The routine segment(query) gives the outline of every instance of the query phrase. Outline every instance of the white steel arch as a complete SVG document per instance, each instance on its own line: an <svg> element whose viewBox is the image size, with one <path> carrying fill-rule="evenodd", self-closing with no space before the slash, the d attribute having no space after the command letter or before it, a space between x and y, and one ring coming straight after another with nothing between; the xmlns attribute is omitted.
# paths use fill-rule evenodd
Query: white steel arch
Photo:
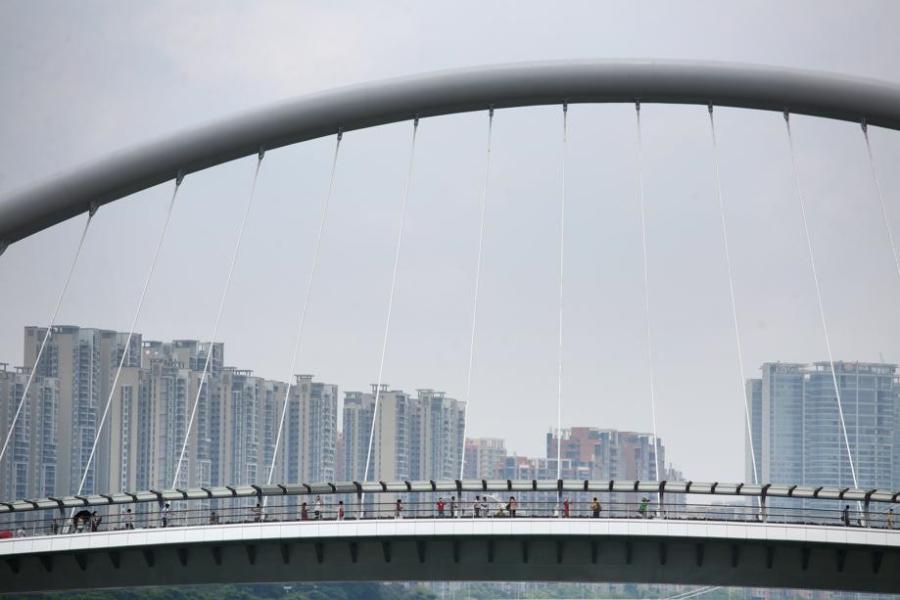
<svg viewBox="0 0 900 600"><path fill-rule="evenodd" d="M556 104L639 102L730 106L810 115L900 129L900 86L875 80L772 67L711 62L637 60L625 61L590 60L525 63L463 69L351 86L286 101L113 154L101 160L0 199L0 248L80 213L185 174L270 149L328 135L416 118L497 108Z"/></svg>

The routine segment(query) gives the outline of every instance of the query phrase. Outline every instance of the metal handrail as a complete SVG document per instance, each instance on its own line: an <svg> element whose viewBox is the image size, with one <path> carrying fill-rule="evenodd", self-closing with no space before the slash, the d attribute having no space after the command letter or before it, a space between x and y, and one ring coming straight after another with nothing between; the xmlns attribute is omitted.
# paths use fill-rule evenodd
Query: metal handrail
<svg viewBox="0 0 900 600"><path fill-rule="evenodd" d="M767 498L811 499L877 503L895 503L900 493L887 490L846 488L838 486L801 486L782 484L745 484L663 481L571 480L476 480L408 481L390 482L337 482L260 485L210 486L180 490L154 490L97 495L60 497L0 502L0 515L12 512L55 510L112 505L170 502L189 499L202 500L233 498L256 498L286 496L317 496L377 494L424 493L454 494L488 492L509 493L539 492L556 493L631 493L661 495L683 494L757 498L761 500Z"/></svg>
<svg viewBox="0 0 900 600"><path fill-rule="evenodd" d="M383 502L375 501L362 504L352 501L274 503L263 507L260 503L209 508L147 507L153 509L134 513L120 507L107 506L102 515L98 510L89 518L70 517L63 515L51 518L32 518L9 523L7 529L0 520L0 531L5 531L7 536L50 535L135 529L150 529L192 526L301 521L349 521L395 519L460 519L505 518L620 519L626 518L657 519L680 521L760 522L803 525L838 525L886 529L893 529L893 520L885 511L869 512L831 508L775 506L764 510L754 505L719 505L676 503L659 505L649 499L638 501L603 500L596 506L593 500L574 500L564 499L542 500L516 499L514 503L493 497L478 501L473 498L450 502L448 498L441 504L434 500L406 500ZM6 514L7 518L26 515ZM181 501L177 504L191 504L191 501Z"/></svg>
<svg viewBox="0 0 900 600"><path fill-rule="evenodd" d="M95 515L105 529L163 526L163 518L173 523L199 525L208 523L214 514L218 522L305 520L315 518L335 518L342 512L345 519L398 517L425 518L490 516L505 517L517 516L571 518L594 516L594 499L603 507L596 515L608 518L636 517L675 519L853 525L893 529L893 494L888 492L853 490L842 488L807 488L772 485L757 486L682 482L642 482L550 480L512 481L467 480L453 481L302 484L294 485L209 487L196 494L193 490L161 491L60 498L48 502L33 500L9 503L15 510L0 512L0 530L26 534L68 532L89 529ZM686 501L691 496L722 496L749 500L744 504L699 504ZM862 494L864 502L856 504L857 494ZM858 507L850 511L851 501ZM397 515L397 501L402 507Z"/></svg>

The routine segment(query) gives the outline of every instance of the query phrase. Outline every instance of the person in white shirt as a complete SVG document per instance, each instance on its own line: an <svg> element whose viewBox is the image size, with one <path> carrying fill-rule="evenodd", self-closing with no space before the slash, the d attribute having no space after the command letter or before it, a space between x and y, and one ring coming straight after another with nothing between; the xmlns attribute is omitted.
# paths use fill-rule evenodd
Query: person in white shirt
<svg viewBox="0 0 900 600"><path fill-rule="evenodd" d="M317 496L315 501L314 510L315 519L320 520L323 515L323 504L321 496Z"/></svg>

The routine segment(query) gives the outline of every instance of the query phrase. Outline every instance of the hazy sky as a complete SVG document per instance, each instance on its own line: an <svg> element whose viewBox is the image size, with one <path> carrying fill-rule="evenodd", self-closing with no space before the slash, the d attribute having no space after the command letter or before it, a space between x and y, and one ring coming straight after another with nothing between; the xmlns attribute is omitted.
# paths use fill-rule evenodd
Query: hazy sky
<svg viewBox="0 0 900 600"><path fill-rule="evenodd" d="M678 58L741 61L830 71L900 82L900 4L893 2L487 2L450 3L146 2L4 2L0 8L0 194L127 146L276 100L344 84L446 68L535 59L594 58ZM644 110L648 254L659 432L673 461L693 479L740 480L743 476L743 413L706 109L647 105ZM468 433L503 437L520 454L543 455L545 432L556 421L561 109L548 107L497 112ZM571 106L567 175L563 424L650 430L634 115L630 105ZM422 121L384 376L393 387L442 389L455 398L464 396L487 115L469 114ZM718 116L721 167L747 376L765 360L812 361L826 358L781 114L721 109ZM407 122L346 135L297 370L348 389L363 389L377 377L411 126ZM800 117L794 127L833 349L838 359L900 361L900 288L858 125ZM218 338L226 343L226 362L285 380L335 141L327 138L267 154ZM249 158L188 177L137 329L150 339L209 338L254 166ZM166 184L100 209L58 322L128 330L173 186ZM47 323L83 226L81 216L12 246L0 259L0 362L21 363L23 325ZM900 223L900 134L872 129L873 146L895 232Z"/></svg>

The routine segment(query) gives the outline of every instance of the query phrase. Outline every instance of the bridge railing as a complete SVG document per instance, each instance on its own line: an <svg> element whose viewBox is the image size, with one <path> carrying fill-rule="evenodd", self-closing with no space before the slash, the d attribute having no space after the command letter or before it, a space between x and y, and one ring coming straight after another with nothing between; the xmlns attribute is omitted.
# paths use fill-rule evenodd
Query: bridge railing
<svg viewBox="0 0 900 600"><path fill-rule="evenodd" d="M218 494L218 488L125 494L129 501L116 502L120 495L112 495L6 503L0 515L0 536L48 535L80 532L240 523L333 520L485 518L599 518L608 519L641 518L651 519L791 523L795 524L893 528L892 494L886 492L790 486L744 486L740 485L651 482L580 482L560 481L456 482L445 485L434 482L402 482L362 484L301 484L297 490L294 486L248 486L224 488L229 496ZM710 496L730 496L731 503L710 503Z"/></svg>

